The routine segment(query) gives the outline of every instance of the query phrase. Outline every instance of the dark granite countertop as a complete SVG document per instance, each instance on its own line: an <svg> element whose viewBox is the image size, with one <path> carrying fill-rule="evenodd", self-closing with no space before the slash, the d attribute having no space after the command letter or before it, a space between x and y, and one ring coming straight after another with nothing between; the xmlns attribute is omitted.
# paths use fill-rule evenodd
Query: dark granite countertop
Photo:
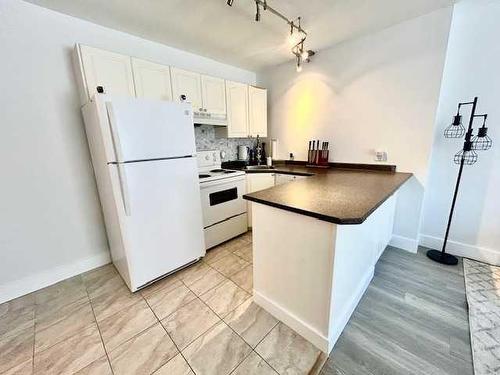
<svg viewBox="0 0 500 375"><path fill-rule="evenodd" d="M256 192L244 195L244 199L282 209L337 224L360 224L387 199L404 183L411 177L412 173L403 173L386 170L362 169L358 168L352 169L332 167L325 169L309 168L304 165L294 165L280 164L271 169L248 170L247 173L277 173L307 175L312 177L295 181Z"/></svg>

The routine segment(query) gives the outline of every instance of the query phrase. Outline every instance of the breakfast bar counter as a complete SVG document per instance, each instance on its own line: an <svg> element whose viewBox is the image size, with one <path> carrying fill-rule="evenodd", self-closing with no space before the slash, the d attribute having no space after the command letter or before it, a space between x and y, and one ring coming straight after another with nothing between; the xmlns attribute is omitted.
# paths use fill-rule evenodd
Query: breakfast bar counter
<svg viewBox="0 0 500 375"><path fill-rule="evenodd" d="M412 175L408 173L359 169L331 168L325 170L293 165L279 165L266 172L301 174L309 177L249 194L244 196L252 205L254 280L254 301L259 305L299 333L324 352L330 352L370 282L373 276L375 264L392 237L392 233L397 191ZM265 173L262 168L248 173Z"/></svg>
<svg viewBox="0 0 500 375"><path fill-rule="evenodd" d="M284 173L310 176L310 178L300 180L290 184L285 184L268 189L245 195L244 198L250 201L267 205L337 224L361 224L379 206L388 198L405 182L410 178L413 174L388 171L332 168L326 169L318 169L299 166L292 166L282 165L271 170L261 169L248 171L247 173L259 173L272 171L276 173Z"/></svg>

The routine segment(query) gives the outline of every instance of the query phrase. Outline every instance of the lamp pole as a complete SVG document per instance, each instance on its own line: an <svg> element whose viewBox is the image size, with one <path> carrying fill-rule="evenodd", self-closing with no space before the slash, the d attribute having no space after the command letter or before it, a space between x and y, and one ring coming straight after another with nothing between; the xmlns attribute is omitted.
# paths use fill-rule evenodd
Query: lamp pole
<svg viewBox="0 0 500 375"><path fill-rule="evenodd" d="M461 124L460 116L459 112L462 105L472 105L472 108L466 133L463 148L459 154L455 155L455 162L457 162L457 156L460 155L459 164L460 165L455 187L452 203L443 244L441 251L435 250L429 250L426 255L431 259L437 262L448 265L456 265L458 261L457 257L446 253L446 248L455 207L463 171L465 164L474 164L477 158L472 140L473 126L474 119L477 117L483 117L485 123L486 121L487 115L476 115L476 111L478 100L476 96L472 102L459 103L457 115L451 127L460 125L462 132L459 137L463 136L463 128ZM486 131L483 135L478 135L485 137L486 135ZM448 137L456 137L456 135L452 135ZM444 135L447 136L446 130Z"/></svg>

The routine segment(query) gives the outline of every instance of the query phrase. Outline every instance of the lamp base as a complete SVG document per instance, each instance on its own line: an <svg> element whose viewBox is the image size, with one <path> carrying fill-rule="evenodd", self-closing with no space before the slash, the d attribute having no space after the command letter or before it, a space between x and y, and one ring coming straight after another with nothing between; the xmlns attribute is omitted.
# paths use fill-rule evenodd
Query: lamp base
<svg viewBox="0 0 500 375"><path fill-rule="evenodd" d="M449 265L457 265L458 261L458 260L455 256L445 253L440 252L442 251L434 250L430 250L426 253L427 257L433 260L442 264Z"/></svg>

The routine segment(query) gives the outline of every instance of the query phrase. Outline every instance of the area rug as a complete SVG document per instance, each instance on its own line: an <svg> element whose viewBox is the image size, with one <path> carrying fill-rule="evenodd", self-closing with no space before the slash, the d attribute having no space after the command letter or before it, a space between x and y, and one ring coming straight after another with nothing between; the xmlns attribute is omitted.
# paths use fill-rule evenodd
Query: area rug
<svg viewBox="0 0 500 375"><path fill-rule="evenodd" d="M473 357L473 363L475 375L483 375L500 374L500 267L494 266L464 258L463 262L467 300L469 308L469 320L471 341Z"/></svg>

